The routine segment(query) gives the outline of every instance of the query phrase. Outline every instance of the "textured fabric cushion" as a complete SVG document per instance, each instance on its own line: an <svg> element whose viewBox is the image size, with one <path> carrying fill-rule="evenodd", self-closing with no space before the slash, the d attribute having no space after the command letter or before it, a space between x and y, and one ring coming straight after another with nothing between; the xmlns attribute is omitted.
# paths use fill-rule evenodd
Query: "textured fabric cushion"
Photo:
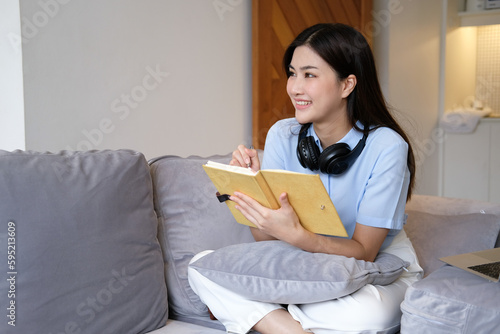
<svg viewBox="0 0 500 334"><path fill-rule="evenodd" d="M227 332L224 330L208 328L204 326L200 326L195 324L189 323L171 319L169 319L166 326L149 333L147 334L224 334ZM255 331L250 333L255 334Z"/></svg>
<svg viewBox="0 0 500 334"><path fill-rule="evenodd" d="M467 199L442 197L438 196L420 195L416 194L412 195L411 199L406 205L407 210L427 212L428 213L440 215L459 215L475 213L483 213L496 215L500 217L500 203L489 202ZM499 236L494 247L500 247L500 234Z"/></svg>
<svg viewBox="0 0 500 334"><path fill-rule="evenodd" d="M276 241L255 242L230 246L212 252L192 263L190 266L212 281L237 293L247 298L265 302L289 304L300 304L316 302L338 298L352 293L368 283L383 285L390 284L399 277L404 267L410 265L392 254L381 253L374 262L368 262L342 256L307 252L284 242Z"/></svg>
<svg viewBox="0 0 500 334"><path fill-rule="evenodd" d="M409 287L401 307L403 313L401 327L401 333L422 333L445 334L460 333L464 334L483 333L498 333L500 321L500 287L498 283L494 283L458 268L450 266L445 266L432 273L424 279Z"/></svg>
<svg viewBox="0 0 500 334"><path fill-rule="evenodd" d="M215 249L233 244L254 241L249 228L235 222L234 218L225 204L220 204L216 197L216 190L201 166L209 160L225 163L230 161L231 155L222 156L181 158L176 156L168 156L150 161L154 185L155 199L155 206L159 220L160 234L159 239L163 249L169 300L170 314L173 318L200 324L198 316L208 317L207 309L190 287L187 278L187 269L189 262L195 254L208 249ZM202 323L208 326L212 323Z"/></svg>
<svg viewBox="0 0 500 334"><path fill-rule="evenodd" d="M152 200L152 185L147 162L142 154L129 151L62 152L57 154L15 151L11 153L2 151L0 157L0 258L4 259L0 284L0 309L15 317L15 327L8 324L14 317L5 318L0 323L0 333L143 333L163 326L167 318L167 294L163 276L163 265L160 246L157 240L157 223ZM8 241L15 242L15 266L7 269L7 244L8 225L13 226L15 235ZM18 273L9 275L10 281L5 280L6 271ZM8 290L15 291L15 296L8 297ZM15 309L6 311L13 301Z"/></svg>
<svg viewBox="0 0 500 334"><path fill-rule="evenodd" d="M424 274L427 275L445 264L438 258L459 254L493 248L500 230L500 217L496 215L477 213L457 215L438 215L417 211L407 210L408 217L407 222L404 228L413 245L418 257L420 264L424 270Z"/></svg>

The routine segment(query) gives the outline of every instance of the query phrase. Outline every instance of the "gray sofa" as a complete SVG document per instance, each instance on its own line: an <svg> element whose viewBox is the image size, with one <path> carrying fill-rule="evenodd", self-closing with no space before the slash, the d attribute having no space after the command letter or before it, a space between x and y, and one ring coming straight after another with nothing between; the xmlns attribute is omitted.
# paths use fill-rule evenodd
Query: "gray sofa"
<svg viewBox="0 0 500 334"><path fill-rule="evenodd" d="M215 189L201 167L208 159L228 163L231 155L187 158L167 156L147 161L141 153L125 150L105 151L45 153L0 151L0 256L1 260L0 307L5 314L0 324L0 333L109 333L200 334L223 333L223 328L218 321L210 319L207 309L191 290L187 281L187 266L193 255L204 250L253 241L247 227L235 223L228 209L215 198ZM405 228L414 245L426 275L424 279L410 288L402 305L401 333L493 333L500 324L500 289L498 283L493 283L440 263L439 257L499 246L500 205L463 200L414 195L407 207L408 221Z"/></svg>

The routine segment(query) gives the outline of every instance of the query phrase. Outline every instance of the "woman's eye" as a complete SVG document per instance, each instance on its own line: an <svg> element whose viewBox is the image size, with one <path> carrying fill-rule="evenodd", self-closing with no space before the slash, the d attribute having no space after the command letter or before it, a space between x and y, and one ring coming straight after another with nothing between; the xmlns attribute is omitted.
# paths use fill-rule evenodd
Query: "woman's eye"
<svg viewBox="0 0 500 334"><path fill-rule="evenodd" d="M306 73L305 76L307 78L312 78L317 77L315 75L310 73Z"/></svg>

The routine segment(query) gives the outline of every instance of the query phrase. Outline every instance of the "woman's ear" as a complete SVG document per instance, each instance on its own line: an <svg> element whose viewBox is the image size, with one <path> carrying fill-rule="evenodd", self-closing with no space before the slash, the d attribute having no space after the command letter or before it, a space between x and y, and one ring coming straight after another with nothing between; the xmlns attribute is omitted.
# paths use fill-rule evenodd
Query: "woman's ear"
<svg viewBox="0 0 500 334"><path fill-rule="evenodd" d="M355 88L357 83L357 79L355 75L352 74L343 80L343 85L342 96L343 98L347 98L354 89Z"/></svg>

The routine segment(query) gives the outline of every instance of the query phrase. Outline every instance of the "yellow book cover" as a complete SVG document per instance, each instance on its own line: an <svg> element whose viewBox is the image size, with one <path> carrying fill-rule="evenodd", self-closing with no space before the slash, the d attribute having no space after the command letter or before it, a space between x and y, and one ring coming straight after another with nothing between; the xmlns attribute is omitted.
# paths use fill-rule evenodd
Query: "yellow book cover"
<svg viewBox="0 0 500 334"><path fill-rule="evenodd" d="M214 184L219 193L230 195L237 191L246 194L268 208L276 209L280 208L279 197L283 192L287 192L290 203L296 212L303 227L312 232L319 234L346 237L347 233L329 196L318 174L309 174L299 173L282 170L261 170L255 173L251 169L208 161L203 168ZM234 202L227 200L225 202L238 223L254 227L235 207Z"/></svg>

